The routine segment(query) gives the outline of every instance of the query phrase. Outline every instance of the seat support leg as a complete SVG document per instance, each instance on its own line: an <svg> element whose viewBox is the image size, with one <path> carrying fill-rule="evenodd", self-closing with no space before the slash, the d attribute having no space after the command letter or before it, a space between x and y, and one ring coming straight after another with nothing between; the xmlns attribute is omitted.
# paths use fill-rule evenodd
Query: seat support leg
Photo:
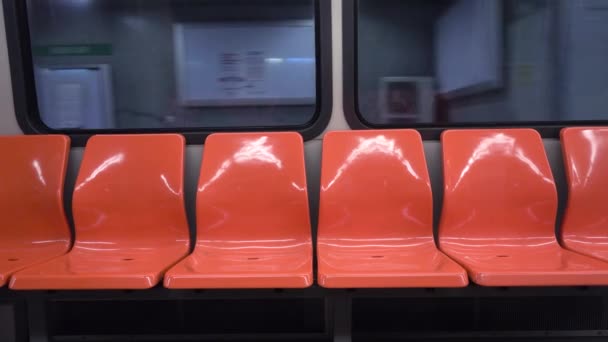
<svg viewBox="0 0 608 342"><path fill-rule="evenodd" d="M351 297L344 294L339 294L333 298L333 342L352 342L352 327L351 304Z"/></svg>
<svg viewBox="0 0 608 342"><path fill-rule="evenodd" d="M49 342L46 318L46 303L42 296L32 295L27 297L26 304L27 302L28 329L30 342Z"/></svg>

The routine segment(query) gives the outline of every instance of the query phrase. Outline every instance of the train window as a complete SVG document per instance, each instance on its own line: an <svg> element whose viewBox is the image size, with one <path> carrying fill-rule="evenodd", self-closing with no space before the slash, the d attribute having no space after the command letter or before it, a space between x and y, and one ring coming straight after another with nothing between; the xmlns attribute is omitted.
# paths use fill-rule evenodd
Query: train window
<svg viewBox="0 0 608 342"><path fill-rule="evenodd" d="M25 79L25 94L34 105L25 110L30 116L35 112L37 117L29 120L45 131L71 132L130 131L154 130L167 131L282 129L303 130L317 123L320 117L331 115L326 109L329 100L322 88L327 61L321 59L329 45L322 42L322 16L329 16L322 9L324 1L305 0L68 0L8 1L7 32L15 13L19 36Z"/></svg>
<svg viewBox="0 0 608 342"><path fill-rule="evenodd" d="M438 127L470 125L520 125L535 126L582 123L608 120L608 69L604 63L608 58L608 45L602 43L608 39L608 0L559 1L543 0L345 0L345 94L345 107L351 124L378 127Z"/></svg>

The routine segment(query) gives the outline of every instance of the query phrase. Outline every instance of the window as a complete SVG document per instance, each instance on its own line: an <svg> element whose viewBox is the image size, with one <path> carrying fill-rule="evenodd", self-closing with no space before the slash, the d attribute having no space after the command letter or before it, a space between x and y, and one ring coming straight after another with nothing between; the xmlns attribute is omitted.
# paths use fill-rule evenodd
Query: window
<svg viewBox="0 0 608 342"><path fill-rule="evenodd" d="M526 125L585 124L608 120L608 67L604 64L608 57L608 0L345 0L345 56L345 107L351 124L375 127L426 127L476 125Z"/></svg>
<svg viewBox="0 0 608 342"><path fill-rule="evenodd" d="M15 0L6 5L7 33L17 33L13 39L21 48L21 55L11 52L11 66L15 70L14 60L21 56L24 81L25 110L35 130L56 132L173 131L280 129L304 129L328 120L328 98L323 79L330 61L326 51L330 45L322 38L329 14L323 1L305 0L44 0Z"/></svg>

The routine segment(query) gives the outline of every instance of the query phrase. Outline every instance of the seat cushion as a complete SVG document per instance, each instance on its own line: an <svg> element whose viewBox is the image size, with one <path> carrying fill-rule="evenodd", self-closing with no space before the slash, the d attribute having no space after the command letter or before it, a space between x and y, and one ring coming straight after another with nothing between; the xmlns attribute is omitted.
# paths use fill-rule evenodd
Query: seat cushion
<svg viewBox="0 0 608 342"><path fill-rule="evenodd" d="M18 290L58 290L81 289L145 289L153 287L160 282L166 270L186 255L187 249L181 246L167 248L119 250L94 250L90 251L76 250L48 262L31 267L15 274L11 279L10 288Z"/></svg>
<svg viewBox="0 0 608 342"><path fill-rule="evenodd" d="M562 248L556 243L547 243L540 246L461 246L457 248L442 246L442 250L467 269L472 280L479 285L490 286L570 286L603 285L608 284L608 264L600 261Z"/></svg>
<svg viewBox="0 0 608 342"><path fill-rule="evenodd" d="M285 246L273 249L247 249L241 252L227 251L221 251L202 247L197 249L193 254L167 272L164 283L166 287L175 289L182 288L198 289L209 288L304 288L312 285L312 253L310 243L298 246Z"/></svg>
<svg viewBox="0 0 608 342"><path fill-rule="evenodd" d="M365 246L355 247L320 245L318 249L319 259L319 285L330 288L376 288L393 287L397 288L418 287L463 287L468 285L468 278L465 270L442 253L431 242L418 246L366 247Z"/></svg>

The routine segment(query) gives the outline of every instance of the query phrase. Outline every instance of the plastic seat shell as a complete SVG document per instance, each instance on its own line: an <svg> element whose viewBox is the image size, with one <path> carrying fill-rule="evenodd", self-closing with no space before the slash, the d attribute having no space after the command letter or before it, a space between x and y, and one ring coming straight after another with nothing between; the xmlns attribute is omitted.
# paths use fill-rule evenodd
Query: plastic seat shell
<svg viewBox="0 0 608 342"><path fill-rule="evenodd" d="M438 250L434 242L432 222L433 216L431 187L420 134L413 130L369 131L340 131L330 132L324 137L322 165L318 241L318 281L321 286L331 288L436 287L463 287L469 283L465 270Z"/></svg>
<svg viewBox="0 0 608 342"><path fill-rule="evenodd" d="M557 209L557 194L551 170L540 135L532 129L489 130L454 130L443 132L442 139L444 178L444 201L439 232L440 248L466 268L475 283L487 286L546 286L569 285L608 285L608 264L570 251L561 247L555 236L555 224Z"/></svg>
<svg viewBox="0 0 608 342"><path fill-rule="evenodd" d="M299 134L288 132L272 133L244 133L214 134L208 137L205 144L197 195L197 242L192 254L166 273L164 285L169 288L302 288L312 285L312 242L302 139Z"/></svg>
<svg viewBox="0 0 608 342"><path fill-rule="evenodd" d="M564 246L571 250L603 260L608 262L608 141L608 127L578 127L562 129L561 138L566 177L568 185L568 200L562 224L561 237Z"/></svg>
<svg viewBox="0 0 608 342"><path fill-rule="evenodd" d="M70 141L68 137L60 135L23 135L21 136L0 136L0 154L2 161L0 168L0 215L3 220L0 226L0 286L4 286L15 272L32 265L43 262L66 253L70 248L71 238L63 207L63 189Z"/></svg>
<svg viewBox="0 0 608 342"><path fill-rule="evenodd" d="M73 196L73 211L76 237L73 249L66 255L21 271L13 276L9 287L15 289L143 289L152 287L161 281L164 272L187 254L189 247L189 236L183 197L183 179L184 137L174 134L158 135L134 135L94 136L90 138L85 149Z"/></svg>

